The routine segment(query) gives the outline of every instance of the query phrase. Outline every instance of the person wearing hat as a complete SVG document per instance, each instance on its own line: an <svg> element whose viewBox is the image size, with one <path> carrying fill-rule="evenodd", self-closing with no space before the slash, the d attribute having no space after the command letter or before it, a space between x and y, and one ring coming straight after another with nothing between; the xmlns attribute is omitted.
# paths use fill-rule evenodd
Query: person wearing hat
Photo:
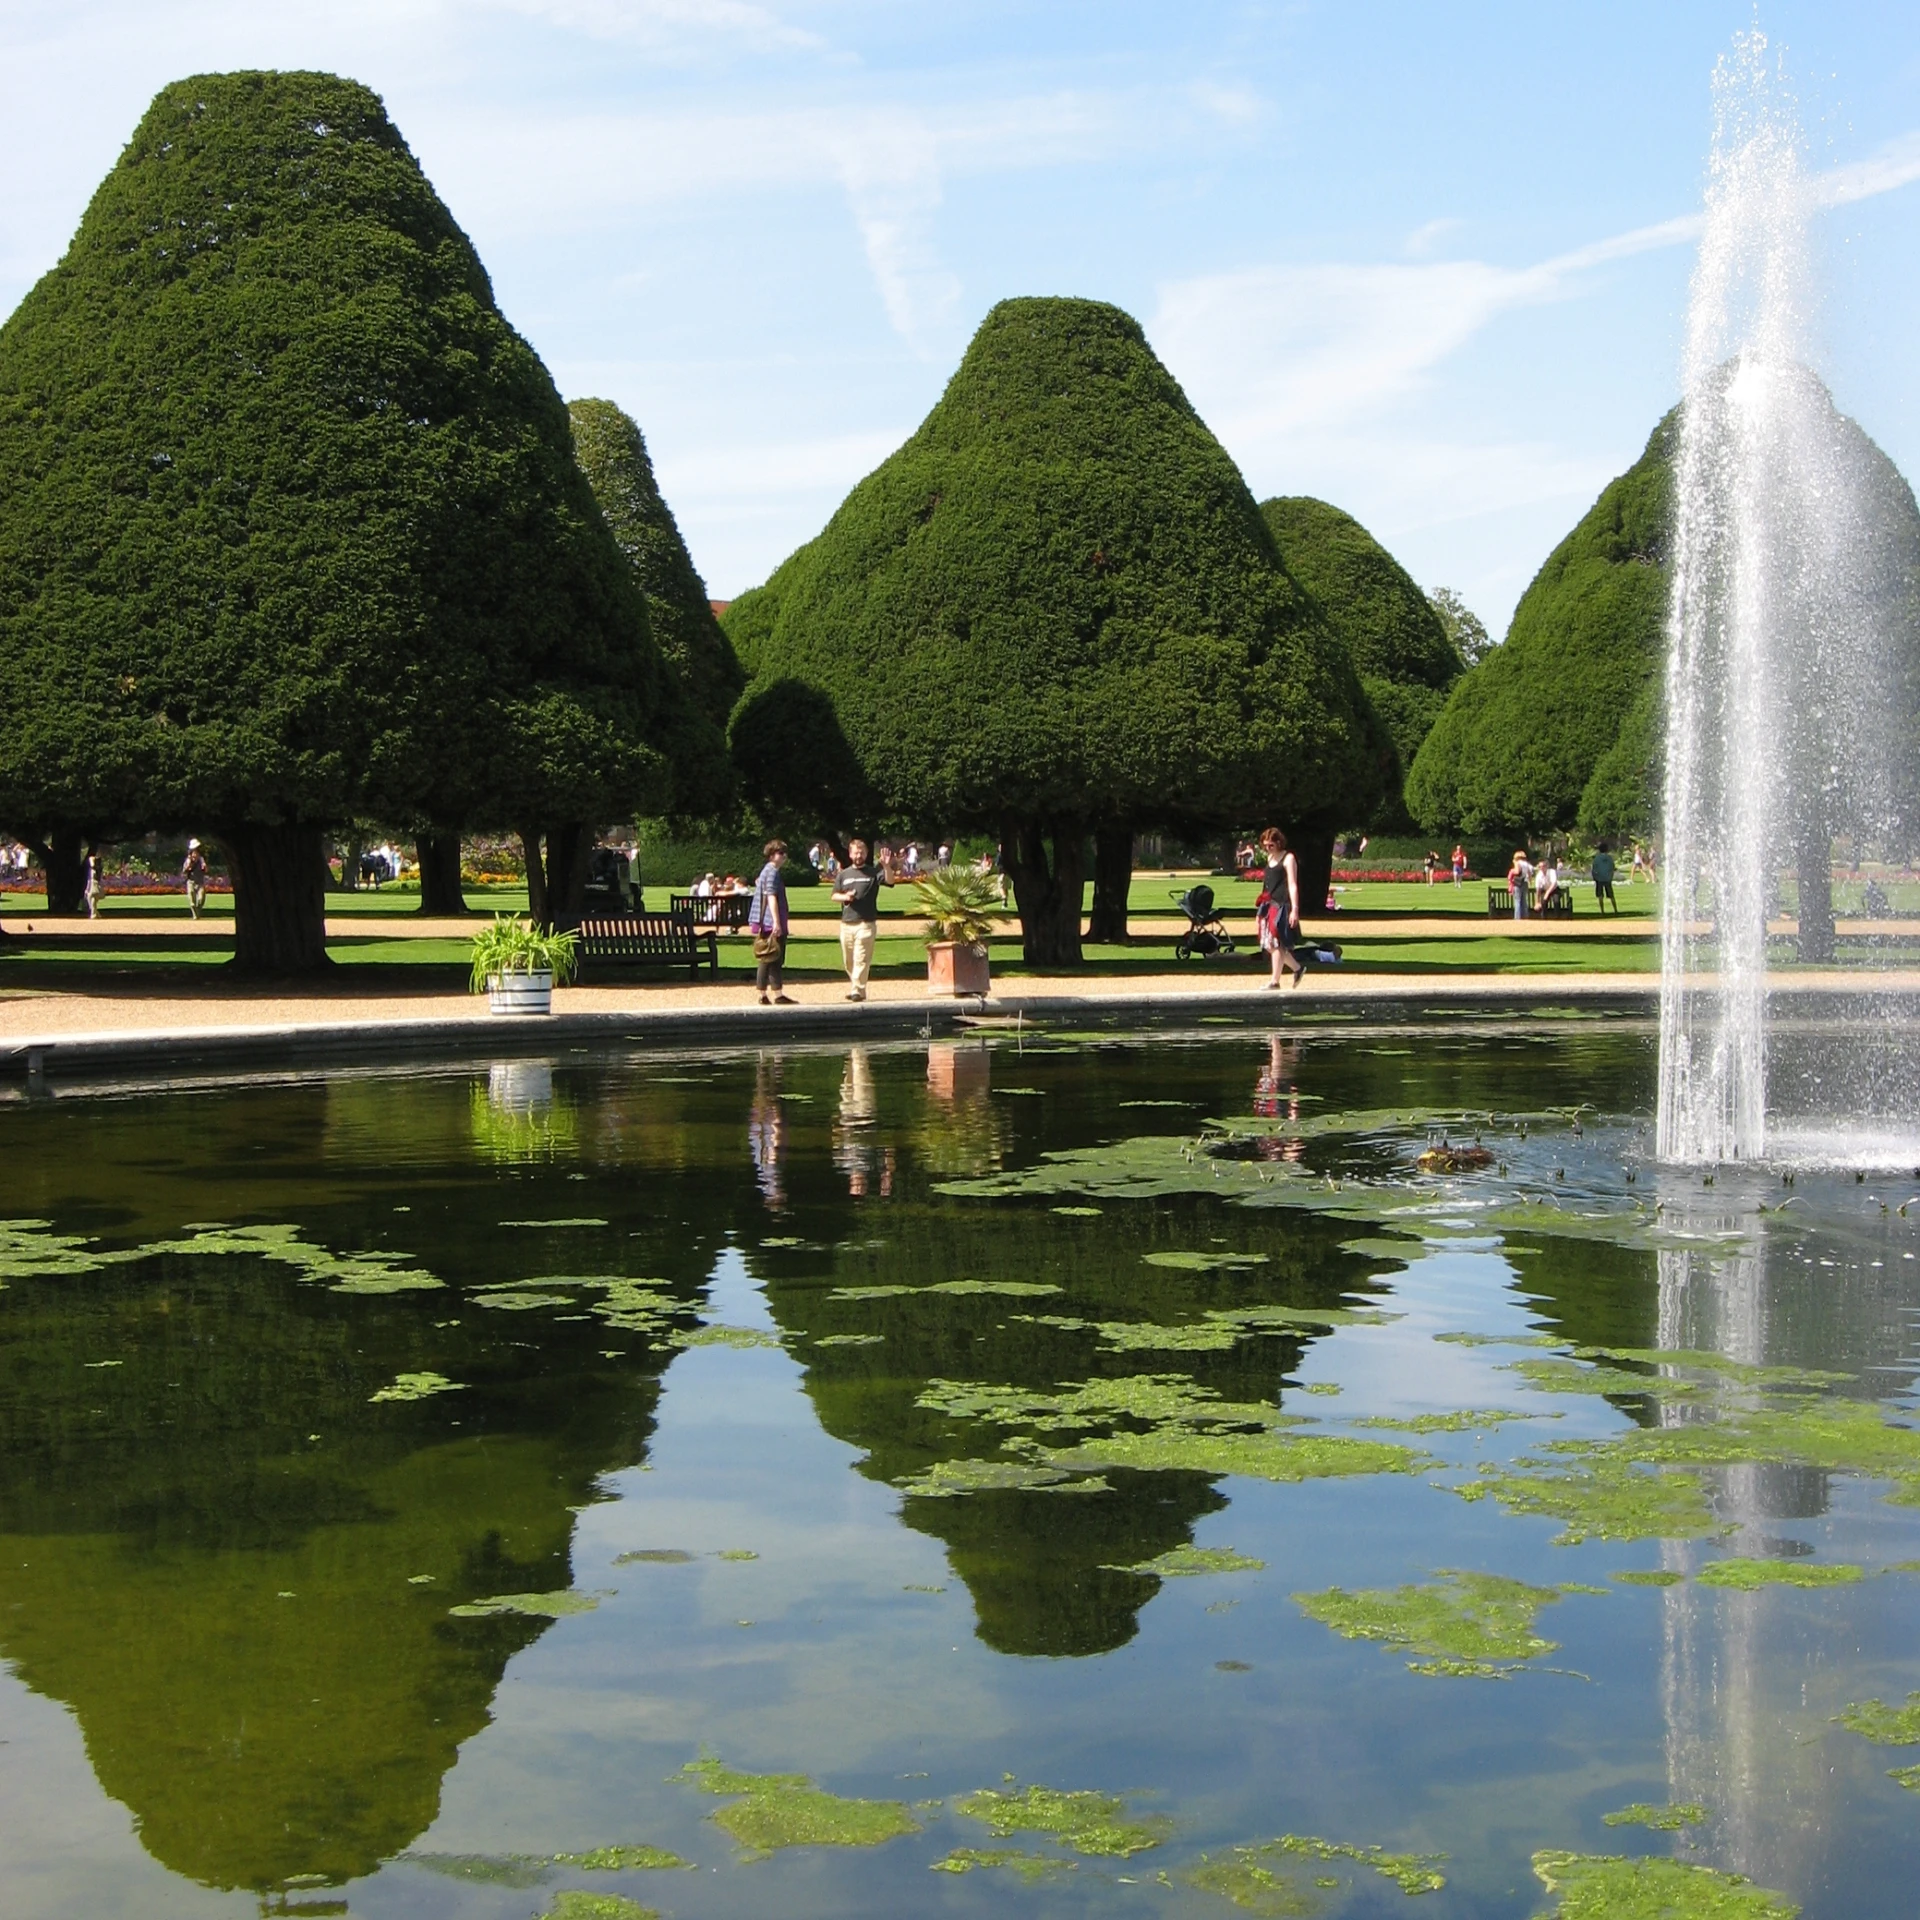
<svg viewBox="0 0 1920 1920"><path fill-rule="evenodd" d="M208 868L201 842L198 838L189 839L186 857L182 868L190 914L196 921L205 902Z"/></svg>

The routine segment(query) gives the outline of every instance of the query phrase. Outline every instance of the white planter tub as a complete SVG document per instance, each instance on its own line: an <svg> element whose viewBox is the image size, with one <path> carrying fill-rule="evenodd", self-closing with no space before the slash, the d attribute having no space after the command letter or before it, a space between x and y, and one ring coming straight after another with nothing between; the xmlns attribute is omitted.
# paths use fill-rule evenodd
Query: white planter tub
<svg viewBox="0 0 1920 1920"><path fill-rule="evenodd" d="M490 1012L495 1015L547 1015L552 1012L552 971L512 972L488 975Z"/></svg>

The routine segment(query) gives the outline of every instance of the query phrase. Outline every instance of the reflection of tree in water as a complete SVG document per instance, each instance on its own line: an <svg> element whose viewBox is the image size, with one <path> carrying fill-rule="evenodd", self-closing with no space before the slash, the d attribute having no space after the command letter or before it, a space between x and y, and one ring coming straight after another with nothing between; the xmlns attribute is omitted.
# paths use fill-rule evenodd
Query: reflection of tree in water
<svg viewBox="0 0 1920 1920"><path fill-rule="evenodd" d="M459 1743L484 1727L505 1662L544 1629L526 1617L450 1618L459 1601L570 1585L571 1509L592 1499L600 1475L644 1458L665 1356L599 1322L483 1311L459 1287L559 1270L649 1272L694 1287L710 1267L716 1234L637 1214L632 1182L570 1183L563 1165L497 1159L473 1133L476 1081L470 1073L411 1079L367 1077L149 1103L76 1101L0 1118L0 1151L16 1183L10 1200L73 1230L112 1224L132 1243L178 1236L189 1221L296 1221L314 1246L417 1250L450 1289L345 1297L250 1255L171 1255L52 1279L10 1278L0 1373L0 1651L25 1683L73 1708L102 1788L131 1808L148 1851L172 1869L214 1887L275 1888L304 1873L337 1881L368 1872L430 1825ZM501 1232L501 1219L600 1212L609 1227L560 1237ZM415 1372L439 1372L462 1387L415 1403L373 1404L373 1393ZM659 1135L627 1136L636 1153L673 1130L654 1100Z"/></svg>
<svg viewBox="0 0 1920 1920"><path fill-rule="evenodd" d="M932 1379L979 1381L1045 1390L1081 1379L1176 1375L1234 1400L1272 1403L1302 1349L1298 1336L1258 1336L1221 1351L1106 1351L1093 1328L1046 1325L1044 1317L1185 1324L1212 1308L1266 1304L1329 1305L1366 1276L1366 1265L1338 1247L1351 1228L1314 1218L1221 1207L1202 1196L1144 1204L1109 1202L1098 1218L1058 1215L1049 1205L958 1203L927 1194L928 1177L974 1166L998 1119L989 1090L995 1072L1029 1084L1041 1063L973 1045L933 1047L924 1084L916 1087L896 1058L844 1063L841 1106L827 1133L832 1165L844 1172L850 1144L870 1156L898 1137L904 1152L878 1244L847 1229L844 1213L819 1216L820 1251L770 1250L753 1258L774 1315L807 1366L806 1386L825 1430L867 1451L861 1472L897 1483L940 1461L1000 1455L1006 1435L998 1427L958 1422L915 1404ZM1120 1571L1192 1540L1195 1521L1226 1504L1210 1475L1113 1472L1109 1492L992 1491L904 1500L906 1523L941 1540L975 1602L980 1638L1004 1653L1058 1655L1106 1652L1134 1636L1139 1607L1158 1590L1158 1578ZM1151 1266L1147 1252L1206 1249L1218 1243L1265 1259L1214 1273ZM796 1209L804 1216L812 1201L810 1127L800 1119L790 1160ZM924 1292L944 1281L1006 1280L1059 1288L1036 1296ZM898 1295L849 1300L831 1297L842 1288L909 1288ZM1084 1108L1112 1130L1111 1100L1093 1099ZM957 1120L961 1144L941 1140L940 1128ZM876 1336L878 1344L838 1344L848 1336Z"/></svg>

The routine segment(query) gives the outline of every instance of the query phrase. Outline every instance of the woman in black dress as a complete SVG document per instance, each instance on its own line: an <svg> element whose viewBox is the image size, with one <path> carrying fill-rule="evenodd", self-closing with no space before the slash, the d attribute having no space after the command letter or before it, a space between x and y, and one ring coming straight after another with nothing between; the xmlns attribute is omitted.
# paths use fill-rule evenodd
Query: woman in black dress
<svg viewBox="0 0 1920 1920"><path fill-rule="evenodd" d="M1304 962L1295 951L1300 925L1300 894L1297 862L1280 830L1269 826L1260 837L1267 864L1257 912L1261 946L1272 954L1271 988L1279 988L1283 969L1290 969L1296 989L1304 972Z"/></svg>

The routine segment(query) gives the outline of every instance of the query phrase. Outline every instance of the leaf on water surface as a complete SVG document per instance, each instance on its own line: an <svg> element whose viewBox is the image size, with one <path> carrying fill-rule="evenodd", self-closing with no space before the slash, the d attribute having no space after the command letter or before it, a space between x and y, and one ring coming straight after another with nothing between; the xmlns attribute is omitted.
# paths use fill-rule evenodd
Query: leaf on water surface
<svg viewBox="0 0 1920 1920"><path fill-rule="evenodd" d="M1839 1724L1877 1744L1886 1745L1920 1744L1920 1691L1910 1693L1904 1707L1896 1707L1875 1699L1850 1704L1835 1718Z"/></svg>
<svg viewBox="0 0 1920 1920"><path fill-rule="evenodd" d="M814 1347L826 1348L835 1347L854 1347L885 1344L885 1336L878 1333L842 1333L814 1337L811 1343Z"/></svg>
<svg viewBox="0 0 1920 1920"><path fill-rule="evenodd" d="M615 1845L578 1853L559 1853L551 1856L555 1863L591 1870L692 1870L693 1864L666 1850L644 1845Z"/></svg>
<svg viewBox="0 0 1920 1920"><path fill-rule="evenodd" d="M1888 1776L1904 1789L1920 1793L1920 1764L1895 1769L1889 1770Z"/></svg>
<svg viewBox="0 0 1920 1920"><path fill-rule="evenodd" d="M1560 1895L1560 1902L1547 1920L1793 1920L1801 1909L1781 1894L1755 1887L1742 1876L1665 1858L1635 1859L1544 1850L1533 1855L1533 1870L1549 1892Z"/></svg>
<svg viewBox="0 0 1920 1920"><path fill-rule="evenodd" d="M705 1755L682 1766L679 1778L711 1794L741 1797L712 1815L713 1820L751 1852L764 1853L791 1846L874 1846L896 1837L922 1830L904 1803L840 1797L819 1789L808 1776L797 1774L754 1775L726 1768L717 1758Z"/></svg>
<svg viewBox="0 0 1920 1920"><path fill-rule="evenodd" d="M1067 1872L1077 1871L1078 1862L1016 1849L987 1849L957 1848L930 1866L933 1871L958 1874L984 1868L1007 1868L1030 1884Z"/></svg>
<svg viewBox="0 0 1920 1920"><path fill-rule="evenodd" d="M638 1549L624 1552L617 1556L611 1564L618 1566L639 1563L662 1564L690 1564L696 1559L696 1555L686 1550L676 1549Z"/></svg>
<svg viewBox="0 0 1920 1920"><path fill-rule="evenodd" d="M1492 1346L1514 1346L1552 1348L1563 1347L1567 1344L1561 1337L1549 1333L1501 1334L1455 1331L1434 1335L1435 1342L1473 1348Z"/></svg>
<svg viewBox="0 0 1920 1920"><path fill-rule="evenodd" d="M1857 1583L1864 1578L1864 1570L1858 1565L1807 1562L1802 1560L1735 1558L1710 1562L1695 1575L1697 1585L1753 1591L1766 1586L1783 1585L1804 1589Z"/></svg>
<svg viewBox="0 0 1920 1920"><path fill-rule="evenodd" d="M556 1618L595 1611L599 1603L598 1596L569 1590L498 1595L452 1607L448 1610L452 1617L471 1618L504 1615Z"/></svg>
<svg viewBox="0 0 1920 1920"><path fill-rule="evenodd" d="M1470 1431L1493 1427L1508 1422L1561 1417L1557 1415L1543 1415L1510 1409L1469 1409L1401 1417L1373 1416L1357 1419L1353 1423L1356 1427L1418 1433Z"/></svg>
<svg viewBox="0 0 1920 1920"><path fill-rule="evenodd" d="M1073 1205L1059 1205L1049 1210L1053 1213L1065 1217L1078 1217L1082 1218L1103 1217L1104 1210L1097 1207Z"/></svg>
<svg viewBox="0 0 1920 1920"><path fill-rule="evenodd" d="M1106 1569L1169 1578L1265 1569L1266 1561L1242 1555L1231 1549L1208 1548L1186 1545L1170 1549L1149 1560L1126 1566L1111 1566Z"/></svg>
<svg viewBox="0 0 1920 1920"><path fill-rule="evenodd" d="M488 1856L483 1855L407 1852L397 1856L401 1862L441 1876L468 1882L523 1889L537 1886L550 1875L550 1863L543 1857L518 1855Z"/></svg>
<svg viewBox="0 0 1920 1920"><path fill-rule="evenodd" d="M1408 1663L1410 1671L1427 1675L1498 1678L1517 1670L1521 1663L1556 1649L1557 1644L1532 1631L1539 1610L1562 1599L1560 1588L1534 1587L1502 1576L1442 1569L1433 1584L1351 1592L1338 1588L1292 1596L1304 1613L1347 1638L1378 1641L1424 1657Z"/></svg>
<svg viewBox="0 0 1920 1920"><path fill-rule="evenodd" d="M758 1560L760 1556L756 1550L737 1547L717 1550L715 1557L726 1562L749 1562Z"/></svg>
<svg viewBox="0 0 1920 1920"><path fill-rule="evenodd" d="M956 1460L936 1462L917 1474L892 1483L904 1493L924 1497L950 1497L986 1491L1012 1490L1057 1493L1091 1493L1111 1491L1109 1484L1098 1476L1077 1476L1058 1468L1011 1461Z"/></svg>
<svg viewBox="0 0 1920 1920"><path fill-rule="evenodd" d="M658 1912L624 1896L571 1889L556 1893L543 1913L543 1920L661 1920Z"/></svg>
<svg viewBox="0 0 1920 1920"><path fill-rule="evenodd" d="M370 1395L370 1403L419 1401L442 1393L465 1390L463 1385L435 1372L424 1371L398 1374L392 1384Z"/></svg>
<svg viewBox="0 0 1920 1920"><path fill-rule="evenodd" d="M1603 1824L1611 1826L1637 1825L1657 1831L1677 1831L1703 1823L1707 1817L1706 1807L1699 1803L1670 1803L1662 1805L1636 1803L1603 1816Z"/></svg>
<svg viewBox="0 0 1920 1920"><path fill-rule="evenodd" d="M1030 1832L1049 1834L1072 1851L1088 1856L1123 1857L1161 1845L1173 1833L1173 1822L1163 1816L1131 1817L1124 1798L1087 1791L1060 1791L1036 1784L1014 1791L983 1789L956 1800L955 1811L986 1824L995 1838Z"/></svg>
<svg viewBox="0 0 1920 1920"><path fill-rule="evenodd" d="M609 1224L606 1219L594 1217L565 1217L549 1219L512 1219L498 1221L497 1225L503 1228L602 1228Z"/></svg>
<svg viewBox="0 0 1920 1920"><path fill-rule="evenodd" d="M524 1311L556 1305L572 1305L572 1300L568 1296L510 1289L496 1291L470 1296L475 1304L492 1309L511 1311Z"/></svg>
<svg viewBox="0 0 1920 1920"><path fill-rule="evenodd" d="M1338 1396L1344 1391L1339 1384L1332 1382L1310 1382L1301 1386L1300 1390L1307 1395L1329 1397Z"/></svg>
<svg viewBox="0 0 1920 1920"><path fill-rule="evenodd" d="M1270 1257L1263 1253L1193 1251L1153 1251L1142 1256L1146 1264L1179 1270L1200 1272L1247 1267L1267 1263Z"/></svg>

